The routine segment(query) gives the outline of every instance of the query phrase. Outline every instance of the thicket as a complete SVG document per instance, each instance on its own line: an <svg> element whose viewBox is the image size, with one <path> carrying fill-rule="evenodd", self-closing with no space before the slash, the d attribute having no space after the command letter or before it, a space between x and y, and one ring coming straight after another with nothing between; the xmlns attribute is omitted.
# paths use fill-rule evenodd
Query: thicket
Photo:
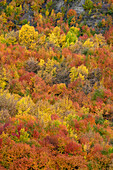
<svg viewBox="0 0 113 170"><path fill-rule="evenodd" d="M0 3L0 79L0 168L12 170L34 170L43 169L62 170L66 169L71 170L77 169L84 170L112 170L113 166L113 77L113 36L112 15L106 14L107 19L102 21L102 28L106 27L107 29L104 34L96 31L97 30L84 24L79 24L81 18L73 8L68 10L65 18L63 7L61 12L56 13L53 8L55 1L47 1L42 0L38 1L33 0L25 1L20 1L16 0L8 1L2 0ZM86 1L84 7L86 13L96 8L99 4L94 4L93 1ZM24 19L26 13L32 17L29 22ZM109 10L113 9L113 2L108 0ZM74 1L65 1L64 4L69 4ZM89 6L86 9L87 2Z"/></svg>

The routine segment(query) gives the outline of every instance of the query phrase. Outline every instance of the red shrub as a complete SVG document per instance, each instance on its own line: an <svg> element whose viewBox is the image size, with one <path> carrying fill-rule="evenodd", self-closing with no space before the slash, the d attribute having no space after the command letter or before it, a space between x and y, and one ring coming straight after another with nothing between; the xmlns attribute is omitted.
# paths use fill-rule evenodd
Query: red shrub
<svg viewBox="0 0 113 170"><path fill-rule="evenodd" d="M67 13L67 18L69 18L73 16L77 18L77 14L75 10L73 9L69 9L69 11Z"/></svg>
<svg viewBox="0 0 113 170"><path fill-rule="evenodd" d="M83 150L81 150L81 145L73 141L69 141L71 142L68 142L65 148L65 151L66 153L76 155L77 153L81 153L79 152Z"/></svg>

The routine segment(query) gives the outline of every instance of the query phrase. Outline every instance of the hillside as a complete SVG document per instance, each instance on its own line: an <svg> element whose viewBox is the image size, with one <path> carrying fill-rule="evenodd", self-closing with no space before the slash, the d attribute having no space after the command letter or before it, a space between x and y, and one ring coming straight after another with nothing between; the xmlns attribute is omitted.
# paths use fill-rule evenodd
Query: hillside
<svg viewBox="0 0 113 170"><path fill-rule="evenodd" d="M31 0L0 0L0 170L73 170L77 169L82 170L113 170L113 0Z"/></svg>

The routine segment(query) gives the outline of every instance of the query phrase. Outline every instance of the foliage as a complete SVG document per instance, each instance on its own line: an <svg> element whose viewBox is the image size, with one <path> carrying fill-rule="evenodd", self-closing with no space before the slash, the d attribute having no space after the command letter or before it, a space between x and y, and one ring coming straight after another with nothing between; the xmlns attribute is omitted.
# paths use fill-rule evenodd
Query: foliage
<svg viewBox="0 0 113 170"><path fill-rule="evenodd" d="M88 10L92 9L94 4L93 5L93 1L89 0L85 0L85 4L83 5L84 9Z"/></svg>
<svg viewBox="0 0 113 170"><path fill-rule="evenodd" d="M65 34L61 34L61 31L59 27L55 27L52 32L49 36L49 41L53 43L57 46L59 47L61 47L59 46L64 47L66 39L66 35Z"/></svg>
<svg viewBox="0 0 113 170"><path fill-rule="evenodd" d="M88 69L83 65L79 66L78 68L72 67L70 71L70 77L72 82L76 80L78 78L82 79L83 81L84 79L88 74Z"/></svg>
<svg viewBox="0 0 113 170"><path fill-rule="evenodd" d="M25 70L29 72L31 72L38 73L36 72L40 69L40 65L39 67L37 60L36 62L34 58L29 58L25 63Z"/></svg>
<svg viewBox="0 0 113 170"><path fill-rule="evenodd" d="M67 12L67 18L71 17L72 16L78 17L77 16L77 14L75 10L71 9Z"/></svg>
<svg viewBox="0 0 113 170"><path fill-rule="evenodd" d="M19 32L17 30L16 32L13 31L9 32L9 33L5 35L5 40L8 45L14 44L12 45L17 44L19 37Z"/></svg>
<svg viewBox="0 0 113 170"><path fill-rule="evenodd" d="M86 0L83 6L85 10L81 15L73 8L74 0L59 1L46 0L30 0L26 1L22 0L13 0L8 1L2 0L0 3L0 169L21 170L54 169L64 170L69 169L95 169L112 169L113 149L113 84L113 67L112 14L112 1L104 1L105 5L96 1ZM94 22L101 20L101 27ZM61 10L58 11L58 7L61 3ZM92 27L87 25L92 24ZM85 24L85 19L87 20Z"/></svg>
<svg viewBox="0 0 113 170"><path fill-rule="evenodd" d="M71 27L66 36L66 46L72 45L73 44L78 40L77 36L79 35L79 28L73 27Z"/></svg>
<svg viewBox="0 0 113 170"><path fill-rule="evenodd" d="M32 48L32 46L34 46L38 37L38 32L35 32L35 30L33 26L29 26L27 23L25 26L24 24L19 32L19 40L20 44L26 46L28 48Z"/></svg>
<svg viewBox="0 0 113 170"><path fill-rule="evenodd" d="M112 45L113 43L113 27L111 27L107 32L106 30L105 37L108 43Z"/></svg>

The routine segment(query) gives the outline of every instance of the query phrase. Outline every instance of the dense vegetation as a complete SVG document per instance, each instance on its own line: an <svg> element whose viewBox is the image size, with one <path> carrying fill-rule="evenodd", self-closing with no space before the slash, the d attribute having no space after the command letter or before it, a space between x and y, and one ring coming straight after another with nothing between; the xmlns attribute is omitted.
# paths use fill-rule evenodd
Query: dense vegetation
<svg viewBox="0 0 113 170"><path fill-rule="evenodd" d="M77 169L82 170L112 170L113 166L113 19L113 0L100 1L92 0L85 0L82 6L84 11L79 12L72 8L76 0L67 0L61 1L63 5L58 8L59 0L0 0L0 170L36 170L40 169L45 170L73 170ZM97 22L98 16L101 20Z"/></svg>

